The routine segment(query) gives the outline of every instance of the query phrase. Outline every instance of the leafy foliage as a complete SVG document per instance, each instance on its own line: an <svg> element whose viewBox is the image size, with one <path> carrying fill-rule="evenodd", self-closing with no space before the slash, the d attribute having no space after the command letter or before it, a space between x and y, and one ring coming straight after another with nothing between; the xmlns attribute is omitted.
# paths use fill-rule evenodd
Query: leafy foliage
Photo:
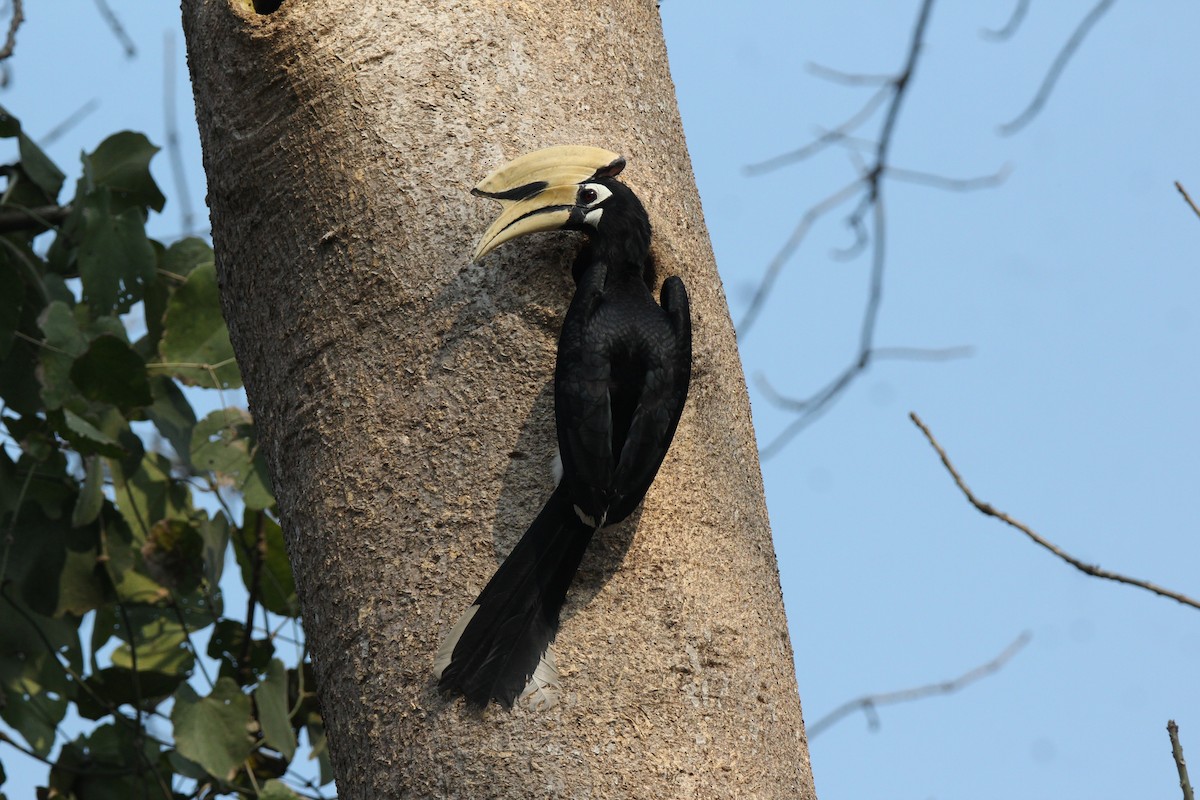
<svg viewBox="0 0 1200 800"><path fill-rule="evenodd" d="M249 414L237 408L217 409L199 421L181 385L223 390L242 385L219 307L212 250L198 238L163 245L146 237L145 220L166 203L148 168L157 149L140 133L117 133L82 157L82 172L58 229L31 218L29 228L0 234L0 597L0 718L11 734L0 730L0 742L42 759L50 768L44 796L69 798L192 797L231 794L278 798L296 797L297 778L289 770L301 731L307 731L312 757L321 759L322 782L328 779L323 730L303 657L290 669L277 655L277 635L258 621L296 619L298 605L265 467ZM55 206L66 177L0 108L0 138L16 138L20 161L8 167L0 207L23 208ZM248 600L238 619L226 617L221 582L231 547Z"/></svg>

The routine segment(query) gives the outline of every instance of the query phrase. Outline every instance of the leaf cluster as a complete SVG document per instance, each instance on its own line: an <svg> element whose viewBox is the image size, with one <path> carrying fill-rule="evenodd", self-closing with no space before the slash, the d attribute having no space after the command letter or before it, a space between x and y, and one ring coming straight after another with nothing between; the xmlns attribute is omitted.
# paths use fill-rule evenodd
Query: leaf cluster
<svg viewBox="0 0 1200 800"><path fill-rule="evenodd" d="M241 380L221 314L212 248L190 237L167 246L146 237L147 216L166 202L148 168L157 149L141 133L119 132L82 157L82 172L69 203L58 204L66 177L22 131L18 120L0 108L0 138L15 139L19 160L0 169L7 183L0 197L0 519L0 719L13 735L0 731L0 744L24 751L50 766L44 798L296 796L290 767L302 731L322 765L321 783L329 779L323 731L304 657L291 669L275 654L280 630L299 631L296 596L264 462L248 413L222 406L198 420L190 399L240 387ZM236 618L227 615L220 580L232 550L249 600Z"/></svg>

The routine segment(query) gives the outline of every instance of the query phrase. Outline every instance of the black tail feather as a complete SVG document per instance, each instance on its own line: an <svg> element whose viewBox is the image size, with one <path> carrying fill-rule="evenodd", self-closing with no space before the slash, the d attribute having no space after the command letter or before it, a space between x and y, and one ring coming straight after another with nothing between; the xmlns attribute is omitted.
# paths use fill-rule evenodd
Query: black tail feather
<svg viewBox="0 0 1200 800"><path fill-rule="evenodd" d="M577 517L565 487L560 485L472 605L457 641L446 641L452 651L439 676L439 689L463 694L468 701L481 707L494 699L509 708L525 687L557 631L561 606L594 531Z"/></svg>

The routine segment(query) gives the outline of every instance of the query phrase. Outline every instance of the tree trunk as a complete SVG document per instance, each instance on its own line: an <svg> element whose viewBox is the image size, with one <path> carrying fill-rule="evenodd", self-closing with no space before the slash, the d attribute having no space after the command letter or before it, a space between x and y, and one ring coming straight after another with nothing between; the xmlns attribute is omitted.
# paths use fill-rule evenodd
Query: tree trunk
<svg viewBox="0 0 1200 800"><path fill-rule="evenodd" d="M342 797L803 798L814 797L793 666L742 373L687 154L655 4L649 0L401 3L287 0L272 17L253 16L244 0L183 0L225 313L269 463L288 540ZM673 446L641 512L595 539L572 590L555 646L564 689L558 706L472 712L436 693L430 667L439 642L525 529L553 487L549 466L555 447L551 382L557 333L573 288L567 265L580 240L571 234L546 234L506 245L482 266L469 264L473 245L498 208L468 195L468 187L501 162L539 147L562 143L600 145L628 156L625 179L652 214L659 278L678 273L691 294L695 332L693 389Z"/></svg>

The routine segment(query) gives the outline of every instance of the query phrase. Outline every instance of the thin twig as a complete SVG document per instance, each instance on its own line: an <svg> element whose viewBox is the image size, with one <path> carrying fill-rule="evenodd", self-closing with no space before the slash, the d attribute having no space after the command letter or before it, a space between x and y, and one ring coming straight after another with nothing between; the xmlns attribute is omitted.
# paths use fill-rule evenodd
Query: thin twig
<svg viewBox="0 0 1200 800"><path fill-rule="evenodd" d="M835 128L821 133L815 140L793 151L776 156L766 160L745 166L743 170L747 175L757 175L772 171L808 158L832 144L846 137L849 133L867 120L887 97L889 92L888 87L883 87L873 94L860 109Z"/></svg>
<svg viewBox="0 0 1200 800"><path fill-rule="evenodd" d="M952 679L897 691L866 695L842 704L805 728L809 741L855 710L862 710L867 716L871 728L876 729L879 724L875 711L879 706L919 700L931 696L953 693L999 670L1021 650L1031 639L1030 632L1023 632L996 657Z"/></svg>
<svg viewBox="0 0 1200 800"><path fill-rule="evenodd" d="M126 57L130 59L135 58L137 54L135 43L123 26L119 19L109 6L106 0L94 0L98 10L113 34L121 44L125 52Z"/></svg>
<svg viewBox="0 0 1200 800"><path fill-rule="evenodd" d="M975 350L973 346L967 345L938 348L923 348L898 346L888 347L875 347L872 352L873 359L924 361L948 361L969 358L974 355Z"/></svg>
<svg viewBox="0 0 1200 800"><path fill-rule="evenodd" d="M12 0L12 15L9 26L4 45L0 50L0 61L6 60L13 55L15 48L17 31L24 20L23 5L23 0Z"/></svg>
<svg viewBox="0 0 1200 800"><path fill-rule="evenodd" d="M169 786L156 766L145 754L143 746L146 738L146 730L143 715L139 665L138 660L136 635L131 625L125 605L118 601L116 605L122 620L122 624L128 636L131 664L131 684L134 696L133 701L135 713L135 726L132 731L134 752L138 754L140 764L135 773L140 777L148 769L167 798L173 797Z"/></svg>
<svg viewBox="0 0 1200 800"><path fill-rule="evenodd" d="M823 216L851 198L859 189L862 182L861 177L856 179L808 209L794 229L789 238L768 265L767 269L738 326L739 336L743 336L755 322L783 267L799 247L813 225Z"/></svg>
<svg viewBox="0 0 1200 800"><path fill-rule="evenodd" d="M1169 737L1172 747L1173 757L1177 767L1182 792L1183 800L1193 800L1194 796L1187 769L1183 751L1178 735L1178 726L1174 720L1169 720L1167 726Z"/></svg>
<svg viewBox="0 0 1200 800"><path fill-rule="evenodd" d="M881 85L889 83L895 78L891 75L852 73L843 71L814 62L808 62L806 66L807 71L814 76L831 82L849 86L858 86Z"/></svg>
<svg viewBox="0 0 1200 800"><path fill-rule="evenodd" d="M194 662L199 669L210 690L215 686L194 643L191 638L191 632L178 601L172 592L170 605L184 634L186 646L192 654ZM213 614L213 623L219 622L219 615Z"/></svg>
<svg viewBox="0 0 1200 800"><path fill-rule="evenodd" d="M763 373L755 373L754 379L757 386L771 403L786 410L813 414L820 410L818 406L828 403L849 379L848 373L856 369L854 364L819 392L806 398L796 398L778 392ZM969 358L975 353L972 346L959 346L940 348L924 348L900 346L872 347L871 360L897 360L939 362ZM774 454L774 450L786 443L781 434L762 450L764 458Z"/></svg>
<svg viewBox="0 0 1200 800"><path fill-rule="evenodd" d="M248 594L245 629L245 635L238 661L238 671L243 681L248 684L254 675L250 660L252 649L254 615L259 596L263 562L265 558L266 543L265 534L265 513L261 510L256 513L254 547L247 554L251 562L251 581Z"/></svg>
<svg viewBox="0 0 1200 800"><path fill-rule="evenodd" d="M947 190L964 192L996 187L1005 181L1011 172L1011 165L1005 164L994 173L968 178L954 178L931 173L889 166L885 170L887 177L910 183L919 184Z"/></svg>
<svg viewBox="0 0 1200 800"><path fill-rule="evenodd" d="M194 214L187 182L186 172L180 139L176 108L176 94L174 46L174 33L168 30L164 35L164 112L166 148L171 163L173 179L176 187L175 200L179 205L182 229L190 232L194 226Z"/></svg>
<svg viewBox="0 0 1200 800"><path fill-rule="evenodd" d="M100 101L96 98L92 98L69 115L38 140L38 145L44 149L48 147L99 107Z"/></svg>
<svg viewBox="0 0 1200 800"><path fill-rule="evenodd" d="M910 419L923 433L936 452L957 486L971 504L984 515L993 517L1024 533L1029 539L1085 574L1141 588L1200 610L1200 602L1187 596L1139 579L1131 578L1081 561L1047 540L1027 526L987 503L980 501L968 487L930 430L915 412L910 412Z"/></svg>
<svg viewBox="0 0 1200 800"><path fill-rule="evenodd" d="M55 228L59 225L70 215L71 205L50 205L30 207L24 207L9 205L0 210L0 233L6 233L23 230L35 230Z"/></svg>
<svg viewBox="0 0 1200 800"><path fill-rule="evenodd" d="M1027 107L1012 120L998 127L1001 135L1012 135L1029 123L1043 107L1066 66L1093 27L1114 4L1115 0L1100 0L1084 17L1059 51L1047 72L1039 89Z"/></svg>
<svg viewBox="0 0 1200 800"><path fill-rule="evenodd" d="M138 771L140 767L132 767L112 769L98 768L94 762L83 765L74 765L61 759L57 761L45 756L40 755L34 750L11 738L0 730L0 743L7 744L25 755L57 770L61 770L70 774L100 777L117 777L131 775Z"/></svg>
<svg viewBox="0 0 1200 800"><path fill-rule="evenodd" d="M1187 203L1196 215L1200 217L1200 209L1190 196L1186 190L1180 182L1176 181L1174 184L1177 189Z"/></svg>
<svg viewBox="0 0 1200 800"><path fill-rule="evenodd" d="M1010 39L1016 32L1027 13L1029 6L1029 0L1018 0L1008 21L1000 29L982 29L980 33L983 38L995 41Z"/></svg>

